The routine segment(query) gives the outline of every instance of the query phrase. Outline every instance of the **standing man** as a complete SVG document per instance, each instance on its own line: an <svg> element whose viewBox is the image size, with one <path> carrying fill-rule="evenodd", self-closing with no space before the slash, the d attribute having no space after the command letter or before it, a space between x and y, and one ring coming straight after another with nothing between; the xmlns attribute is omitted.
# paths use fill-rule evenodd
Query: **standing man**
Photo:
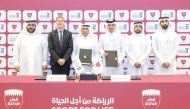
<svg viewBox="0 0 190 109"><path fill-rule="evenodd" d="M63 17L57 17L56 20L57 29L56 29L49 33L48 40L48 46L51 57L50 58L50 62L52 73L53 74L64 74L69 75L70 69L71 60L71 56L73 48L73 46L72 33L64 29L64 25L65 21Z"/></svg>
<svg viewBox="0 0 190 109"><path fill-rule="evenodd" d="M152 44L153 54L154 52L156 62L154 64L154 73L157 74L165 75L166 74L176 74L176 56L178 52L179 46L179 41L177 33L172 30L170 26L170 24L169 17L160 17L159 20L160 30L153 34L152 39Z"/></svg>
<svg viewBox="0 0 190 109"><path fill-rule="evenodd" d="M16 39L16 40L13 47L13 55L14 67L15 71L19 72L21 76L22 75L42 75L42 72L47 69L48 51L48 45L47 41L41 33L37 25L35 20L29 20L31 21L26 21L26 28L25 25L23 29L21 32Z"/></svg>
<svg viewBox="0 0 190 109"><path fill-rule="evenodd" d="M125 40L124 36L122 36L118 29L116 28L118 28L116 24L114 19L110 19L106 21L106 33L100 37L99 44L99 50L103 58L103 63L105 70L103 74L104 75L124 75L123 68L123 60L125 56ZM117 63L117 67L107 67L104 65L106 65L105 61L105 57L109 55L108 53L105 53L105 50L113 50L117 51L118 60Z"/></svg>
<svg viewBox="0 0 190 109"><path fill-rule="evenodd" d="M92 59L90 64L88 65L83 65L84 69L85 69L85 73L87 72L91 72L92 74L92 67L95 62L98 58L98 56L100 56L99 54L97 41L96 41L94 37L95 37L89 25L82 25L79 33L79 37L74 41L74 45L72 57L75 58L75 57L79 58L80 50L81 49L91 49L92 51Z"/></svg>
<svg viewBox="0 0 190 109"><path fill-rule="evenodd" d="M127 71L129 75L139 75L148 74L148 64L147 60L151 51L151 42L149 37L144 34L144 30L143 23L141 22L135 22L133 26L133 30L131 36L128 37L126 41L126 52L129 62L127 66Z"/></svg>

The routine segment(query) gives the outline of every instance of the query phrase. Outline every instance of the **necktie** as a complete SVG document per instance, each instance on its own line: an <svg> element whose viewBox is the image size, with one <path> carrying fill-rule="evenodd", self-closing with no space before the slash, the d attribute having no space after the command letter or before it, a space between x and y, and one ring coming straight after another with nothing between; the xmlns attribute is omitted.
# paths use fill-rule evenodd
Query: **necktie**
<svg viewBox="0 0 190 109"><path fill-rule="evenodd" d="M60 47L62 51L62 45L63 41L61 40L63 40L62 31L58 31L60 32L60 41L59 39L60 43Z"/></svg>

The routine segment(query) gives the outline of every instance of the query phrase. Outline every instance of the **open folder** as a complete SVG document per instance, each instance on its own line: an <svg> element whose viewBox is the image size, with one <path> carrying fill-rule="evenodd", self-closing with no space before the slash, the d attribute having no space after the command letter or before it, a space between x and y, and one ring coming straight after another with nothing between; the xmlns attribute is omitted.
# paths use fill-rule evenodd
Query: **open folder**
<svg viewBox="0 0 190 109"><path fill-rule="evenodd" d="M80 49L79 58L82 64L90 64L91 63L92 53L92 49Z"/></svg>
<svg viewBox="0 0 190 109"><path fill-rule="evenodd" d="M108 57L107 55L105 59L106 61L106 67L116 67L118 62L117 53L117 51L113 51L109 50L110 51L106 50L105 49L105 53L108 53Z"/></svg>

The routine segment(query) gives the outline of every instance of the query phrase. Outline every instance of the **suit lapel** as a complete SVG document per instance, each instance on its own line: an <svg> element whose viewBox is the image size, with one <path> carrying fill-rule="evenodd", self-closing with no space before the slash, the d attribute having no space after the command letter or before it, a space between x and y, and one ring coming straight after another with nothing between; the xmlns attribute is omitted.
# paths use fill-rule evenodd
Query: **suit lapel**
<svg viewBox="0 0 190 109"><path fill-rule="evenodd" d="M57 42L59 44L59 48L60 46L59 37L58 32L59 31L55 30L55 35Z"/></svg>

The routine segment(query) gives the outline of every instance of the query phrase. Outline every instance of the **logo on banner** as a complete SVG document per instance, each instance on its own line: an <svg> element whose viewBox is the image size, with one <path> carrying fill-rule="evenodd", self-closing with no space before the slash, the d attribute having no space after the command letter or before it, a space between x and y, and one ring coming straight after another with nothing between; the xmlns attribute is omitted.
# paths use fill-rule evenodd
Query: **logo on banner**
<svg viewBox="0 0 190 109"><path fill-rule="evenodd" d="M63 17L66 21L67 19L67 11L63 10L55 10L53 13L53 18L55 21L57 17ZM51 10L49 13L51 14ZM50 15L50 17L51 17L51 16Z"/></svg>
<svg viewBox="0 0 190 109"><path fill-rule="evenodd" d="M81 13L79 12L77 13L73 12L72 14L71 12L70 18L74 18L72 19L76 18L79 19L77 18L81 18Z"/></svg>
<svg viewBox="0 0 190 109"><path fill-rule="evenodd" d="M124 26L124 30L127 30L127 24L122 25Z"/></svg>
<svg viewBox="0 0 190 109"><path fill-rule="evenodd" d="M103 18L111 18L112 13L109 12L109 14L108 12L106 16L106 14L100 16Z"/></svg>
<svg viewBox="0 0 190 109"><path fill-rule="evenodd" d="M50 13L47 13L47 18L50 18Z"/></svg>
<svg viewBox="0 0 190 109"><path fill-rule="evenodd" d="M12 72L12 75L15 76L17 75L17 72Z"/></svg>
<svg viewBox="0 0 190 109"><path fill-rule="evenodd" d="M0 18L2 14L3 13L0 13Z"/></svg>
<svg viewBox="0 0 190 109"><path fill-rule="evenodd" d="M181 62L183 65L184 66L186 62L186 60L181 60Z"/></svg>
<svg viewBox="0 0 190 109"><path fill-rule="evenodd" d="M58 16L61 17L63 16L63 13L58 13Z"/></svg>
<svg viewBox="0 0 190 109"><path fill-rule="evenodd" d="M81 15L81 13L77 13L78 17L79 19Z"/></svg>
<svg viewBox="0 0 190 109"><path fill-rule="evenodd" d="M189 24L186 24L186 28L188 31L189 27Z"/></svg>
<svg viewBox="0 0 190 109"><path fill-rule="evenodd" d="M1 75L4 75L4 71L1 71Z"/></svg>
<svg viewBox="0 0 190 109"><path fill-rule="evenodd" d="M113 14L109 13L108 14L108 18L111 18L111 15Z"/></svg>
<svg viewBox="0 0 190 109"><path fill-rule="evenodd" d="M170 17L173 18L173 12L170 12Z"/></svg>
<svg viewBox="0 0 190 109"><path fill-rule="evenodd" d="M120 31L121 32L127 32L128 30L128 24L121 22L118 23L118 28Z"/></svg>
<svg viewBox="0 0 190 109"><path fill-rule="evenodd" d="M189 53L189 48L185 48L185 53Z"/></svg>
<svg viewBox="0 0 190 109"><path fill-rule="evenodd" d="M162 11L163 13L162 12L162 17L168 17L172 20L174 20L175 15L174 17L174 15L175 11L173 10L166 10Z"/></svg>
<svg viewBox="0 0 190 109"><path fill-rule="evenodd" d="M159 107L161 99L161 95L159 90L151 89L147 89L149 90L143 90L142 93L142 104L145 109L157 109Z"/></svg>
<svg viewBox="0 0 190 109"><path fill-rule="evenodd" d="M4 93L4 102L7 108L10 109L20 109L22 107L23 101L23 91L22 90L14 89L8 89L10 90L5 90Z"/></svg>
<svg viewBox="0 0 190 109"><path fill-rule="evenodd" d="M74 24L73 27L75 30L75 32L78 28L78 24Z"/></svg>
<svg viewBox="0 0 190 109"><path fill-rule="evenodd" d="M139 17L142 18L142 12L139 12Z"/></svg>
<svg viewBox="0 0 190 109"><path fill-rule="evenodd" d="M4 53L4 48L1 48L0 51L0 53Z"/></svg>
<svg viewBox="0 0 190 109"><path fill-rule="evenodd" d="M32 13L27 13L27 15L30 19L32 17Z"/></svg>
<svg viewBox="0 0 190 109"><path fill-rule="evenodd" d="M98 20L98 12L96 10L86 10L86 11L84 11L84 20L86 20L86 21L94 21L94 20ZM101 14L101 13L100 13ZM101 15L100 15L101 16Z"/></svg>
<svg viewBox="0 0 190 109"><path fill-rule="evenodd" d="M181 38L184 42L186 40L186 36L181 36Z"/></svg>
<svg viewBox="0 0 190 109"><path fill-rule="evenodd" d="M94 14L95 13L90 13L88 14L90 18L92 18Z"/></svg>
<svg viewBox="0 0 190 109"><path fill-rule="evenodd" d="M158 24L155 24L155 30L159 29L158 28Z"/></svg>
<svg viewBox="0 0 190 109"><path fill-rule="evenodd" d="M16 18L19 18L19 13L16 13Z"/></svg>
<svg viewBox="0 0 190 109"><path fill-rule="evenodd" d="M184 18L186 16L186 12L181 12L181 14Z"/></svg>
<svg viewBox="0 0 190 109"><path fill-rule="evenodd" d="M48 25L42 25L42 26L44 30L45 32L46 30Z"/></svg>
<svg viewBox="0 0 190 109"><path fill-rule="evenodd" d="M94 23L91 28L92 30L96 30L96 25Z"/></svg>
<svg viewBox="0 0 190 109"><path fill-rule="evenodd" d="M138 13L136 13L131 16L134 18L142 18L142 14L144 13L140 12Z"/></svg>
<svg viewBox="0 0 190 109"><path fill-rule="evenodd" d="M0 29L3 30L4 30L4 24L1 24Z"/></svg>
<svg viewBox="0 0 190 109"><path fill-rule="evenodd" d="M122 19L124 16L124 12L120 12L119 14Z"/></svg>
<svg viewBox="0 0 190 109"><path fill-rule="evenodd" d="M0 42L2 40L2 36L0 36Z"/></svg>
<svg viewBox="0 0 190 109"><path fill-rule="evenodd" d="M14 31L16 30L17 26L16 24L12 24L12 27Z"/></svg>
<svg viewBox="0 0 190 109"><path fill-rule="evenodd" d="M190 24L189 22L178 22L177 27L177 31L180 32L189 32L190 30L189 26Z"/></svg>
<svg viewBox="0 0 190 109"><path fill-rule="evenodd" d="M0 64L2 64L2 60L0 60Z"/></svg>
<svg viewBox="0 0 190 109"><path fill-rule="evenodd" d="M104 23L104 29L106 29L106 25Z"/></svg>
<svg viewBox="0 0 190 109"><path fill-rule="evenodd" d="M15 15L9 15L10 18L19 18L19 13L15 13Z"/></svg>
<svg viewBox="0 0 190 109"><path fill-rule="evenodd" d="M155 16L155 12L150 12L151 17L154 17Z"/></svg>
<svg viewBox="0 0 190 109"><path fill-rule="evenodd" d="M46 13L46 15L40 15L41 18L50 18L50 13Z"/></svg>
<svg viewBox="0 0 190 109"><path fill-rule="evenodd" d="M150 60L150 62L153 66L154 63L154 60Z"/></svg>

